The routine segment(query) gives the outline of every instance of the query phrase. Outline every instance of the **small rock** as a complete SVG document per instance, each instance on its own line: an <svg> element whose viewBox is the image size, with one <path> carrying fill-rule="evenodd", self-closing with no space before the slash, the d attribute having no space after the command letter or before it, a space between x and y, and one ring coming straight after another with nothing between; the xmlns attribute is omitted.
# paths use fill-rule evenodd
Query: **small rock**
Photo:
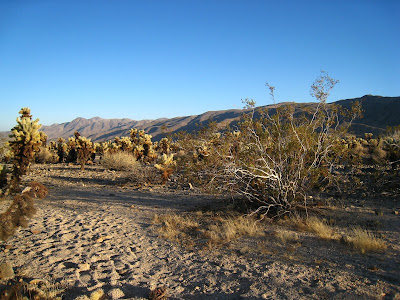
<svg viewBox="0 0 400 300"><path fill-rule="evenodd" d="M396 215L399 215L399 211L395 210L392 212Z"/></svg>
<svg viewBox="0 0 400 300"><path fill-rule="evenodd" d="M10 279L14 278L15 275L11 264L10 262L5 262L0 265L0 279Z"/></svg>
<svg viewBox="0 0 400 300"><path fill-rule="evenodd" d="M86 271L90 270L90 264L86 263L82 263L84 264L79 264L79 270L82 271Z"/></svg>
<svg viewBox="0 0 400 300"><path fill-rule="evenodd" d="M111 299L117 299L124 298L125 296L124 292L120 289L119 288L115 288L111 290L107 293L110 298L111 296Z"/></svg>

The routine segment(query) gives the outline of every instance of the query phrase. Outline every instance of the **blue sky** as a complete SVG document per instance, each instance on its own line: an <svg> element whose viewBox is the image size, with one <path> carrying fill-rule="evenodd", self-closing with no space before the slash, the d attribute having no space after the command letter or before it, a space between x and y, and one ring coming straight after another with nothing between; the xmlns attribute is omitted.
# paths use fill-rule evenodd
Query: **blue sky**
<svg viewBox="0 0 400 300"><path fill-rule="evenodd" d="M198 114L208 111L243 107L241 99L252 98L260 105L270 104L271 100L265 86L266 81L276 87L276 102L290 101L303 102L313 100L309 93L310 86L323 69L340 82L331 94L330 101L363 96L367 94L400 97L400 1L378 0L275 1L235 0L129 1L125 0L111 1L0 0L0 131L9 130L16 124L15 120L21 107L30 107L34 118L39 118L43 125L67 122L77 117L129 118L137 120Z"/></svg>

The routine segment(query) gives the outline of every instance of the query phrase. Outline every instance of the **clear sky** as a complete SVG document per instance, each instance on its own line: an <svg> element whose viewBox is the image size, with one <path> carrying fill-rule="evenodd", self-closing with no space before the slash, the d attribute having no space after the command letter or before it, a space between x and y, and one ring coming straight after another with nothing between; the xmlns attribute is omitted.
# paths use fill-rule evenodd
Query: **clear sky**
<svg viewBox="0 0 400 300"><path fill-rule="evenodd" d="M330 101L358 97L368 94L387 96L400 96L400 0L295 0L291 1L247 0L175 0L145 1L123 0L114 1L58 0L0 0L0 131L10 130L16 123L16 118L21 107L30 107L34 118L39 118L43 126L71 121L77 117L129 118L137 120L198 114L208 111L243 107L241 99L252 98L260 105L270 104L271 100L265 86L266 81L276 86L276 102L291 101L301 102L313 100L309 93L310 86L323 69L340 82L330 96Z"/></svg>

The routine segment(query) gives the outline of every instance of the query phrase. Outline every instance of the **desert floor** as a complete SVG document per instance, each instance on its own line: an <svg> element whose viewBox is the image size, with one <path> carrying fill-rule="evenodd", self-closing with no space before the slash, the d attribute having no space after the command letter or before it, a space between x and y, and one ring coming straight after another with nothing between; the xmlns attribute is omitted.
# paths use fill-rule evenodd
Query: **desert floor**
<svg viewBox="0 0 400 300"><path fill-rule="evenodd" d="M74 299L82 295L89 295L97 289L102 288L110 299L139 299L148 298L150 290L158 286L165 286L171 299L400 299L400 216L394 212L400 209L399 199L363 199L357 202L349 202L341 207L321 207L324 216L335 220L336 226L346 228L353 225L369 225L378 227L380 236L387 242L388 247L384 252L362 254L339 241L323 240L310 233L298 232L299 240L294 244L281 244L274 235L278 225L265 223L265 236L257 238L241 238L228 245L207 250L197 248L187 249L178 244L159 237L152 219L155 214L180 213L216 205L226 200L178 188L158 187L135 187L124 179L125 173L105 169L100 166L87 166L83 172L75 165L58 164L54 165L33 165L31 174L25 178L26 182L33 180L43 183L49 190L49 194L44 200L36 200L37 212L27 228L19 229L16 234L5 242L0 242L0 262L10 261L17 277L44 279L63 289L63 299ZM2 202L0 211L4 210L7 204ZM375 213L378 206L381 213Z"/></svg>

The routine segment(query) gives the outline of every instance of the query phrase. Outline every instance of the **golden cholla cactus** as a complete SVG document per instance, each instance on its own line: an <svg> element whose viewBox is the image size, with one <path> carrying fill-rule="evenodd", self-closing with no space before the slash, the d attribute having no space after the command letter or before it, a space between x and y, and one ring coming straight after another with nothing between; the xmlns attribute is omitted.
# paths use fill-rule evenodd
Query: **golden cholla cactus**
<svg viewBox="0 0 400 300"><path fill-rule="evenodd" d="M14 154L13 163L13 168L11 184L11 191L17 191L21 181L21 177L26 174L33 159L41 144L41 136L39 130L41 128L41 124L39 124L39 119L32 121L29 108L22 108L20 112L22 117L17 118L17 125L11 130L12 134L10 136L11 140L9 144Z"/></svg>
<svg viewBox="0 0 400 300"><path fill-rule="evenodd" d="M84 170L84 166L89 160L91 156L95 151L93 145L93 144L90 139L85 138L87 137L79 136L76 140L78 156L78 161L81 165L81 170Z"/></svg>
<svg viewBox="0 0 400 300"><path fill-rule="evenodd" d="M173 172L176 165L176 161L174 161L174 154L169 154L171 155L165 154L163 154L159 160L160 160L159 163L154 165L156 168L162 172L162 183L165 184Z"/></svg>
<svg viewBox="0 0 400 300"><path fill-rule="evenodd" d="M164 154L169 154L170 150L170 142L168 138L162 138L159 143L159 145L158 145L161 150L161 153Z"/></svg>
<svg viewBox="0 0 400 300"><path fill-rule="evenodd" d="M40 136L41 143L43 147L46 147L47 143L48 136L42 131L39 132Z"/></svg>
<svg viewBox="0 0 400 300"><path fill-rule="evenodd" d="M133 128L131 129L130 130L130 138L133 144L136 145L138 144L138 140L137 133L138 135L138 130L134 128Z"/></svg>
<svg viewBox="0 0 400 300"><path fill-rule="evenodd" d="M128 137L122 137L119 141L121 150L124 151L129 152L133 151L134 146L130 138Z"/></svg>
<svg viewBox="0 0 400 300"><path fill-rule="evenodd" d="M32 117L32 115L30 113L30 109L27 107L23 108L21 108L21 110L19 112L23 118L27 118L31 119Z"/></svg>

